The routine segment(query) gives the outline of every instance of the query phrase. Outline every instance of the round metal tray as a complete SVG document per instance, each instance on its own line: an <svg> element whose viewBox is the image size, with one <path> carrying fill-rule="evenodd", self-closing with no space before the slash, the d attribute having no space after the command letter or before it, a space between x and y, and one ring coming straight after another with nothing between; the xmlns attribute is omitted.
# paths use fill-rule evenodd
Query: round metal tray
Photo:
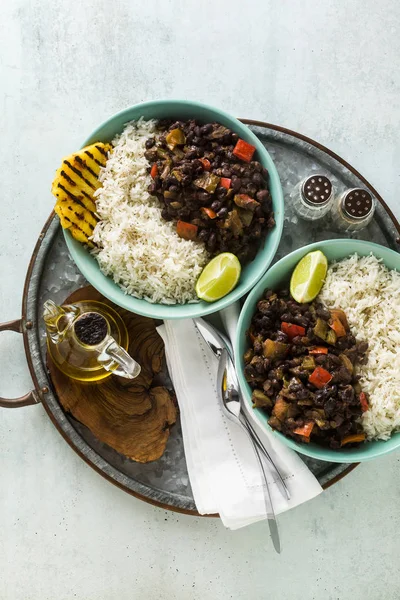
<svg viewBox="0 0 400 600"><path fill-rule="evenodd" d="M44 300L50 297L60 303L74 290L87 283L69 256L57 218L52 213L44 227L34 250L27 274L23 296L21 319L0 325L0 331L9 329L23 333L26 355L35 388L23 397L11 400L0 398L0 406L17 407L41 402L50 418L70 446L91 466L110 481L129 493L146 501L171 510L197 515L186 467L180 423L173 428L163 457L158 461L143 465L130 460L97 440L88 429L62 410L53 389L46 368L46 356L45 333L41 313ZM400 226L393 214L379 195L364 177L338 156L316 142L299 134L277 126L255 121L243 120L263 142L274 160L281 178L285 199L285 224L282 238L275 261L296 248L315 241L344 236L329 230L329 220L313 224L301 220L293 213L289 200L289 193L295 184L308 174L321 172L330 175L337 193L349 187L367 187L377 200L377 209L372 223L355 237L371 240L399 251ZM353 465L321 462L302 457L324 488L333 484L357 466Z"/></svg>

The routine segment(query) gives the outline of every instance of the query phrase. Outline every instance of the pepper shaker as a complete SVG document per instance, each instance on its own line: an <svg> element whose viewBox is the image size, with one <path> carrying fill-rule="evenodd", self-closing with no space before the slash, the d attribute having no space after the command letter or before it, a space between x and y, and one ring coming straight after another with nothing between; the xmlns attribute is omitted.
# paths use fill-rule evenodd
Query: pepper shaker
<svg viewBox="0 0 400 600"><path fill-rule="evenodd" d="M359 231L366 227L372 219L375 209L375 203L372 196L367 190L360 188L353 188L342 193L333 205L332 210L332 220L336 228L341 231L348 232Z"/></svg>
<svg viewBox="0 0 400 600"><path fill-rule="evenodd" d="M333 187L332 183L328 177L321 174L317 174L308 177L295 186L291 194L291 198L293 203L293 208L300 217L306 220L315 221L326 215L331 209L333 198Z"/></svg>

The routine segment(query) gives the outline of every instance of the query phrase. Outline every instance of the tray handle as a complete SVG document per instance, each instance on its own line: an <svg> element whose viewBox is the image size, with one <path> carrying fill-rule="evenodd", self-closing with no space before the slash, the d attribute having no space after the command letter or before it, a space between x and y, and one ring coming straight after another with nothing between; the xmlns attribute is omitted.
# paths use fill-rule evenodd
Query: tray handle
<svg viewBox="0 0 400 600"><path fill-rule="evenodd" d="M39 396L35 390L32 390L23 396L17 398L9 399L0 397L0 407L9 408L15 408L32 405L40 403L40 399ZM19 333L23 333L23 320L21 319L11 321L0 324L0 331L13 331Z"/></svg>

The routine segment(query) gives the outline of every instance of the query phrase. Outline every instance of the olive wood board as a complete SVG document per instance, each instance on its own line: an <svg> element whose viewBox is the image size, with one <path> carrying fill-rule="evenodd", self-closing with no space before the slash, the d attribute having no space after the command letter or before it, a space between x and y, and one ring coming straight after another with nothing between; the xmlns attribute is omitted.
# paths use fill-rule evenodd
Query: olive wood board
<svg viewBox="0 0 400 600"><path fill-rule="evenodd" d="M126 457L137 462L146 463L159 459L164 452L171 428L176 423L177 409L172 395L166 387L157 382L165 368L165 355L164 344L156 329L156 322L152 319L140 316L120 308L105 298L91 286L86 286L73 292L62 304L67 304L87 300L101 301L116 310L124 320L129 336L129 354L142 366L139 376L132 380L112 375L98 382L83 382L72 379L57 369L48 352L47 363L53 385L59 400L65 411L89 429L95 437Z"/></svg>

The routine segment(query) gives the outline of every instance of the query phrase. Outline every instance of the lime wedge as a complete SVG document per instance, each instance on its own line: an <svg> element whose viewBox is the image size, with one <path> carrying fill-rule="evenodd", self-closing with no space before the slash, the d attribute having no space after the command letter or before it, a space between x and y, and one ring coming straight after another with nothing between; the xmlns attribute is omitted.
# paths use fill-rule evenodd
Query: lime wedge
<svg viewBox="0 0 400 600"><path fill-rule="evenodd" d="M299 261L292 274L290 284L290 292L292 296L297 302L302 303L310 302L316 298L322 288L327 271L328 263L326 256L321 251L317 250L307 254Z"/></svg>
<svg viewBox="0 0 400 600"><path fill-rule="evenodd" d="M212 259L204 268L197 281L195 289L197 296L201 299L208 302L213 302L223 297L234 289L240 277L241 271L241 266L237 257L231 253L221 253Z"/></svg>

